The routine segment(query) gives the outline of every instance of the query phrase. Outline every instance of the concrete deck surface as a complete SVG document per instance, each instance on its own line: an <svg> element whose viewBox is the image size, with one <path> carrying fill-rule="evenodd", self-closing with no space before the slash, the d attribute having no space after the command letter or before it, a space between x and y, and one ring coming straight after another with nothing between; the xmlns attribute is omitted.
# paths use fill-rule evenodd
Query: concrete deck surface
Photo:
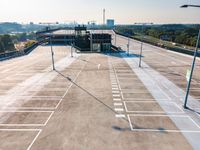
<svg viewBox="0 0 200 150"><path fill-rule="evenodd" d="M56 71L52 71L50 46L40 46L30 54L26 56L0 62L0 73L1 77L0 92L0 139L0 149L10 150L14 149L19 150L31 149L32 150L63 150L61 149L78 150L82 149L91 150L128 150L132 149L169 150L179 149L183 150L196 149L200 149L200 144L198 140L200 137L200 115L199 117L200 105L199 101L200 95L200 85L198 73L200 62L198 59L194 78L192 82L192 89L189 102L189 106L194 110L184 110L182 107L185 91L186 82L184 77L186 69L189 68L192 58L188 56L181 55L147 45L144 45L142 68L138 68L138 50L140 45L137 41L131 40L131 51L132 55L128 56L120 53L106 54L74 54L73 59L70 55L70 47L64 46L53 46L55 54ZM127 39L117 35L117 45L122 47L126 44Z"/></svg>

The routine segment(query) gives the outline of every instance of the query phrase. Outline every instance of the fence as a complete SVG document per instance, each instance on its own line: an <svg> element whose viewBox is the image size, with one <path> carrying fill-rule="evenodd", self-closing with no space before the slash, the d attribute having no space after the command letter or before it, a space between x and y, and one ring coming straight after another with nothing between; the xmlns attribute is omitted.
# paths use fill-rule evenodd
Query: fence
<svg viewBox="0 0 200 150"><path fill-rule="evenodd" d="M38 45L38 43L37 43L33 44L33 45L29 47L24 49L25 50L17 51L13 51L0 54L0 61L1 61L14 58L22 56L27 55L35 49Z"/></svg>

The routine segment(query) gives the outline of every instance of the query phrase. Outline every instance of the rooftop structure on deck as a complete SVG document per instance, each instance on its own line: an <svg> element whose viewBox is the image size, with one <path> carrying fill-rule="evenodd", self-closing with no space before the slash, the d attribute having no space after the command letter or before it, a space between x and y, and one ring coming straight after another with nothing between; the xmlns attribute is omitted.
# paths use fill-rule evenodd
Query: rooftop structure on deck
<svg viewBox="0 0 200 150"><path fill-rule="evenodd" d="M111 50L111 35L106 33L91 33L91 32L87 30L87 27L78 25L80 26L75 27L74 30L62 30L42 32L38 32L37 35L38 40L42 42L47 42L51 39L53 44L59 44L72 45L72 43L74 47L80 51L98 52L109 51Z"/></svg>

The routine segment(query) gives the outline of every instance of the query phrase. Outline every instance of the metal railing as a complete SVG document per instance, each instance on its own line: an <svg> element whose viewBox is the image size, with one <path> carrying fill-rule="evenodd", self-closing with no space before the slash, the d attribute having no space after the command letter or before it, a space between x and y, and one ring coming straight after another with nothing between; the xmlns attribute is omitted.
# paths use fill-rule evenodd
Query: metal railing
<svg viewBox="0 0 200 150"><path fill-rule="evenodd" d="M38 43L36 43L31 46L20 51L13 51L0 54L0 61L6 60L22 56L26 55L33 51L38 45Z"/></svg>

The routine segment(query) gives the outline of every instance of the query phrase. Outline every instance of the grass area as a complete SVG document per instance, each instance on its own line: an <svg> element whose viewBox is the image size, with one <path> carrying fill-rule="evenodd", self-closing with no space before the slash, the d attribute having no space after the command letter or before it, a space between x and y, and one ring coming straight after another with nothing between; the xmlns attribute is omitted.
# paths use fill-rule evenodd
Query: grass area
<svg viewBox="0 0 200 150"><path fill-rule="evenodd" d="M150 36L146 36L146 34L143 38L143 42L156 46L160 47L173 51L186 54L190 55L194 55L194 49L195 49L194 47L186 46L181 44L173 43L168 41L164 41ZM141 41L141 34L136 34L133 36L129 36L129 37L139 41ZM128 37L127 34L121 33L115 30L116 33L120 35ZM198 53L197 56L200 57L200 53Z"/></svg>
<svg viewBox="0 0 200 150"><path fill-rule="evenodd" d="M150 44L165 48L170 49L182 49L187 50L194 51L195 48L190 46L186 46L181 44L171 42L162 40L149 36L144 35L146 36L143 37L143 41ZM137 40L141 40L141 35L135 35L131 37L135 39Z"/></svg>

